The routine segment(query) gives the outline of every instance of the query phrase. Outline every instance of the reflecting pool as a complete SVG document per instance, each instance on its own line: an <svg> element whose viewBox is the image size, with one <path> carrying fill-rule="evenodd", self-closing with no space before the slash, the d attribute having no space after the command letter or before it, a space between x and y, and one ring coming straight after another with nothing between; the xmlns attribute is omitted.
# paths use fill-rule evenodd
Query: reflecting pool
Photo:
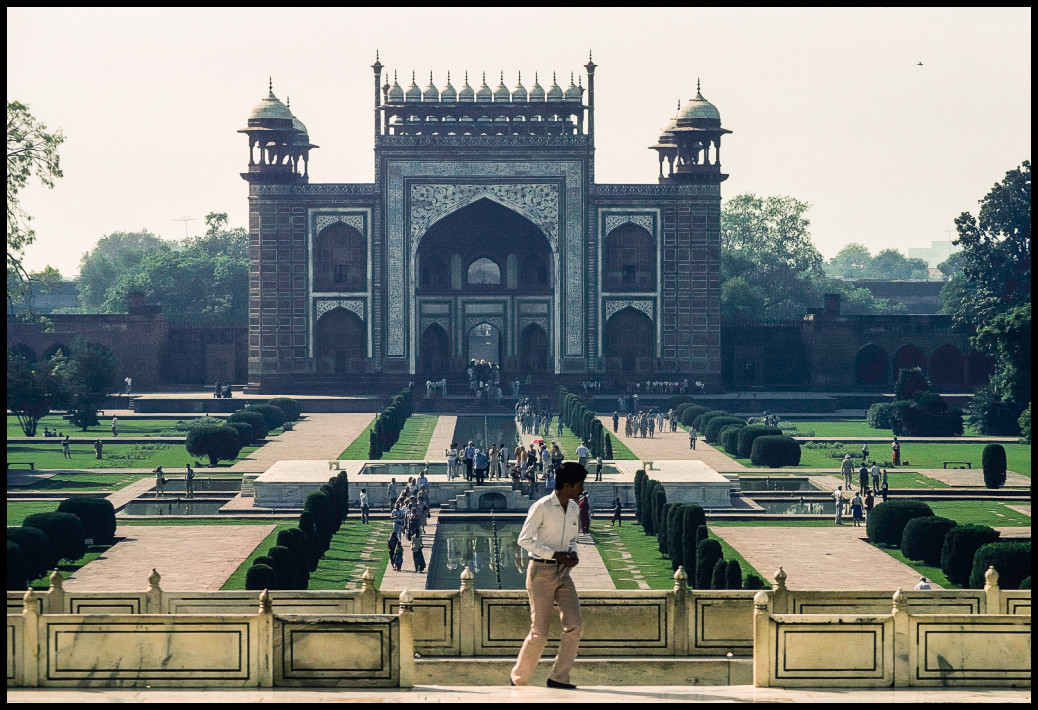
<svg viewBox="0 0 1038 710"><path fill-rule="evenodd" d="M518 520L496 521L489 519L458 521L443 521L438 524L433 551L429 561L427 580L427 589L441 589L454 590L460 588L460 576L466 565L474 573L476 589L525 589L525 577L529 556L516 542L523 523Z"/></svg>

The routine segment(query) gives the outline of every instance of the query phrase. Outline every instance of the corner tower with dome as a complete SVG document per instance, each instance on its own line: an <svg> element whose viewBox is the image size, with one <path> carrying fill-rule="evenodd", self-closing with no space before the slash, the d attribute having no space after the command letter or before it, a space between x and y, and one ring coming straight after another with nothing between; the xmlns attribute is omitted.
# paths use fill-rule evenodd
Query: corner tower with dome
<svg viewBox="0 0 1038 710"><path fill-rule="evenodd" d="M373 68L374 183L310 184L308 170L312 142L303 123L269 90L248 118L249 164L242 177L249 182L251 252L249 346L250 385L255 391L335 392L462 376L471 358L499 364L504 378L533 376L540 383L597 379L607 382L700 380L713 387L720 380L719 235L722 134L719 112L698 91L666 126L655 144L660 167L658 184L598 184L594 180L595 66L590 56L583 73L555 73L516 73L513 87L501 71L494 89L483 71L442 76L442 89L432 72L424 89L417 84L424 72L411 71L407 88L376 59Z"/></svg>

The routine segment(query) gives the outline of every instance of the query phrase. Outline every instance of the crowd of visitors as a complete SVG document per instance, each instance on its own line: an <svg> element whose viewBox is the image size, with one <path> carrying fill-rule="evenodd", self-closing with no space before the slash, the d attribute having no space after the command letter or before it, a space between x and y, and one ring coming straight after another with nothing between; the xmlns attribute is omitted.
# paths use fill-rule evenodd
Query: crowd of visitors
<svg viewBox="0 0 1038 710"><path fill-rule="evenodd" d="M422 574L426 568L423 538L430 511L428 503L428 482L427 471L423 470L417 478L410 477L398 496L396 490L396 481L394 477L387 487L387 494L392 510L390 515L394 526L388 544L392 566L397 571L402 571L403 557L403 539L407 540L411 547L414 571ZM362 516L366 519L367 515L364 511L366 500L366 491L362 491Z"/></svg>

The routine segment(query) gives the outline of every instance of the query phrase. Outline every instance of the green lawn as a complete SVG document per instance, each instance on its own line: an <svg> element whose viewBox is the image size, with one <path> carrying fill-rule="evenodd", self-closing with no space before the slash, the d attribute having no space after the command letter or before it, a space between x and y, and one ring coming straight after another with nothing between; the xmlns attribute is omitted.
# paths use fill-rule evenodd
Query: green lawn
<svg viewBox="0 0 1038 710"><path fill-rule="evenodd" d="M346 520L332 539L330 548L319 561L317 569L310 574L309 589L344 589L347 582L353 579L357 566L369 566L376 579L375 586L379 586L388 562L388 550L383 540L388 539L393 524L388 520L376 521L364 526L359 520ZM279 530L296 527L296 521L278 523L275 528L257 547L224 584L222 590L245 590L245 579L247 571L257 557L264 555L275 543ZM376 541L370 559L360 560L360 554L372 539Z"/></svg>
<svg viewBox="0 0 1038 710"><path fill-rule="evenodd" d="M879 545L872 545L876 548L889 555L898 561L910 567L921 575L926 576L929 580L946 589L957 589L961 587L950 582L940 567L935 567L929 566L921 562L907 559L899 549L889 548Z"/></svg>
<svg viewBox="0 0 1038 710"><path fill-rule="evenodd" d="M7 461L34 462L36 469L67 468L85 469L104 468L151 468L160 465L174 469L183 468L189 461L198 467L209 467L208 459L201 460L188 454L183 444L113 444L103 446L103 459L96 460L92 444L72 444L70 450L73 458L67 459L63 456L60 443L56 438L45 444L7 444ZM238 461L254 451L257 447L246 447L241 450ZM217 466L228 467L236 461L221 461Z"/></svg>
<svg viewBox="0 0 1038 710"><path fill-rule="evenodd" d="M109 548L109 546L89 546L86 553L82 558L71 562L66 561L58 565L57 569L62 573L63 577L67 579L70 575L82 567L103 555ZM50 588L50 576L53 572L48 572L43 576L30 582L29 586L36 590L45 590Z"/></svg>
<svg viewBox="0 0 1038 710"><path fill-rule="evenodd" d="M912 468L943 468L943 461L970 461L975 469L981 468L981 456L985 445L977 443L902 443L901 456ZM839 472L840 460L829 455L833 449L811 449L801 445L801 461L799 467L785 467L783 471L794 471L798 468L832 468L835 473ZM1031 475L1031 446L1027 444L1012 443L1003 445L1006 451L1009 470L1028 477ZM871 447L871 453L888 459L889 446L878 446ZM749 468L764 469L755 466L747 459L731 457ZM860 453L860 448L847 443L842 450L851 453ZM715 447L721 453L725 453L723 448Z"/></svg>
<svg viewBox="0 0 1038 710"><path fill-rule="evenodd" d="M397 443L387 452L382 455L382 459L395 460L424 460L439 416L414 414L406 420ZM369 433L374 425L373 421L347 448L337 459L342 460L365 460L369 458Z"/></svg>
<svg viewBox="0 0 1038 710"><path fill-rule="evenodd" d="M962 524L969 523L986 525L994 527L1030 527L1032 519L1028 515L1012 510L1004 504L993 501L926 501L936 516L948 518ZM1029 504L1028 500L1020 503Z"/></svg>
<svg viewBox="0 0 1038 710"><path fill-rule="evenodd" d="M60 501L56 500L50 501L9 501L7 503L7 527L13 527L20 526L26 517L32 514L39 513L53 512L56 511Z"/></svg>
<svg viewBox="0 0 1038 710"><path fill-rule="evenodd" d="M186 436L186 431L176 430L176 422L203 418L188 415L181 420L171 418L163 419L136 419L128 417L120 417L118 423L119 436ZM89 428L84 432L59 415L48 415L40 420L36 436L47 443L53 440L42 437L45 427L65 433L73 437L98 436L111 437L110 417L101 419L99 426ZM16 417L8 415L7 420L7 437L24 437L25 435ZM221 417L208 417L220 423L225 420Z"/></svg>
<svg viewBox="0 0 1038 710"><path fill-rule="evenodd" d="M613 527L605 520L594 520L591 529L592 536L617 589L639 589L628 568L633 565L650 588L657 590L672 589L674 584L674 572L671 561L659 552L657 538L645 534L641 524L628 520L626 525ZM739 562L744 577L751 573L758 574L734 548L710 531L710 538L719 540L726 560L735 559ZM621 556L622 552L630 553L630 558L625 559Z"/></svg>
<svg viewBox="0 0 1038 710"><path fill-rule="evenodd" d="M23 491L63 491L78 492L111 491L118 490L132 483L145 478L152 478L152 474L130 473L101 473L79 472L62 472L29 486L20 486L12 490ZM229 473L219 473L215 474L205 474L204 478L237 478L241 474Z"/></svg>
<svg viewBox="0 0 1038 710"><path fill-rule="evenodd" d="M786 432L792 436L808 436L845 438L884 437L892 437L892 431L888 429L875 429L869 426L865 420L830 420L818 421L782 420L780 424L794 424L798 431ZM967 427L964 432L964 436L980 436L977 432Z"/></svg>

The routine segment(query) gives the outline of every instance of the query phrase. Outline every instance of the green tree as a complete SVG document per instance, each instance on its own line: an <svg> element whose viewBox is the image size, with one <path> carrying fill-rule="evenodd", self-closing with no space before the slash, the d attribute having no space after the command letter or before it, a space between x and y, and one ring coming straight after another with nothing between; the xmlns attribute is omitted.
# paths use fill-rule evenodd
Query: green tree
<svg viewBox="0 0 1038 710"><path fill-rule="evenodd" d="M978 218L965 211L955 221L958 237L954 243L962 247L962 273L972 290L965 295L955 315L957 321L974 326L986 324L995 317L1031 301L1031 167L1029 161L1024 161L1021 167L1008 171L1002 182L996 184L982 200Z"/></svg>
<svg viewBox="0 0 1038 710"><path fill-rule="evenodd" d="M851 243L842 248L835 256L825 264L825 273L832 278L851 279L861 278L864 271L871 262L872 257L867 247L858 243Z"/></svg>
<svg viewBox="0 0 1038 710"><path fill-rule="evenodd" d="M885 249L876 254L863 271L862 278L891 280L928 279L929 273L927 263L920 259L908 259L900 252L894 249Z"/></svg>
<svg viewBox="0 0 1038 710"><path fill-rule="evenodd" d="M98 425L97 410L105 398L114 391L117 377L118 363L114 354L107 347L87 342L83 337L78 337L73 342L70 348L68 369L66 379L73 414L72 421L84 431L91 426Z"/></svg>
<svg viewBox="0 0 1038 710"><path fill-rule="evenodd" d="M35 240L35 232L30 226L31 218L21 207L19 194L30 182L34 175L45 187L53 188L55 179L62 177L58 149L65 138L60 130L52 132L32 115L26 105L16 101L7 102L7 263L9 295L13 275L17 283L19 274L27 279L28 275L22 264L24 249Z"/></svg>
<svg viewBox="0 0 1038 710"><path fill-rule="evenodd" d="M972 341L976 349L995 358L996 368L987 385L978 391L970 405L968 421L982 433L989 434L1015 435L1019 432L1019 417L1031 401L1031 306L1029 302L993 318L978 330Z"/></svg>
<svg viewBox="0 0 1038 710"><path fill-rule="evenodd" d="M68 361L60 351L48 360L31 363L8 349L7 362L7 408L15 414L25 435L30 437L35 436L39 420L53 409L65 406L68 399L68 392L64 376Z"/></svg>
<svg viewBox="0 0 1038 710"><path fill-rule="evenodd" d="M93 249L82 256L78 281L80 303L84 313L125 313L125 300L117 303L108 296L121 278L136 271L145 257L158 252L170 252L173 245L145 229L138 232L114 232L100 239Z"/></svg>

